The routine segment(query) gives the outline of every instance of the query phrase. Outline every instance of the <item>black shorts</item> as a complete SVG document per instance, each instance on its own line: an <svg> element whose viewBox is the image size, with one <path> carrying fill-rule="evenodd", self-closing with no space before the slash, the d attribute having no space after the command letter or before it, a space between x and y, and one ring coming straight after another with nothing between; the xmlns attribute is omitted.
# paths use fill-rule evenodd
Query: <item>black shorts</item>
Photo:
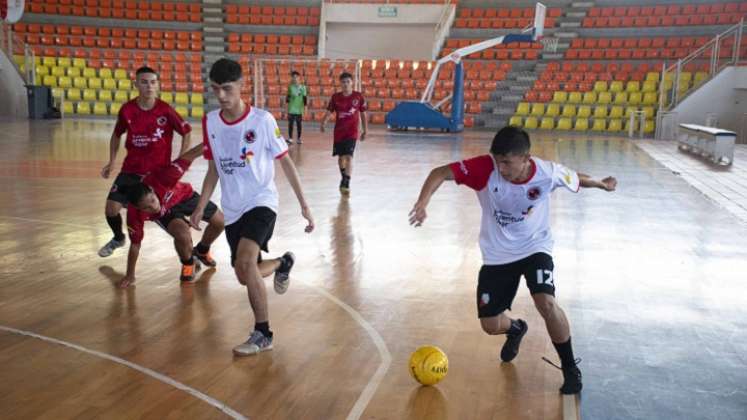
<svg viewBox="0 0 747 420"><path fill-rule="evenodd" d="M181 219L188 223L187 216L191 216L196 208L200 198L200 194L193 192L192 196L174 206L164 215L156 221L163 229L167 229L169 224L176 219ZM212 201L209 201L204 211L202 220L207 221L217 212L218 208Z"/></svg>
<svg viewBox="0 0 747 420"><path fill-rule="evenodd" d="M356 139L346 139L339 142L333 143L333 151L332 156L341 156L348 155L353 156L356 145Z"/></svg>
<svg viewBox="0 0 747 420"><path fill-rule="evenodd" d="M259 245L261 250L268 252L268 243L272 236L276 219L276 213L268 207L255 207L242 215L239 220L225 227L226 236L231 252L231 264L234 266L239 243L242 238L250 239ZM258 262L262 262L261 253L258 257Z"/></svg>
<svg viewBox="0 0 747 420"><path fill-rule="evenodd" d="M112 186L108 195L107 200L115 201L125 206L128 204L127 195L128 188L141 182L143 176L137 174L131 173L120 172L117 176Z"/></svg>
<svg viewBox="0 0 747 420"><path fill-rule="evenodd" d="M523 259L505 265L483 265L479 274L477 293L477 305L479 318L492 317L510 309L517 292L520 279L522 275L525 277L526 283L531 294L544 293L554 296L555 290L553 275L554 264L551 256L545 253L536 253Z"/></svg>

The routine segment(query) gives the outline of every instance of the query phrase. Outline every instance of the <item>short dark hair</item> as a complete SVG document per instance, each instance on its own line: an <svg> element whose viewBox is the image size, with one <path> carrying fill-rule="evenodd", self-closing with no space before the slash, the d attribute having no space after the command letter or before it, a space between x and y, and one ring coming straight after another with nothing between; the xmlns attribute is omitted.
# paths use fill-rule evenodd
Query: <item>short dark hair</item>
<svg viewBox="0 0 747 420"><path fill-rule="evenodd" d="M291 74L291 76L300 76L300 73L296 71L292 71Z"/></svg>
<svg viewBox="0 0 747 420"><path fill-rule="evenodd" d="M514 126L505 126L496 133L490 148L490 153L496 155L521 155L528 154L531 146L528 133L522 129Z"/></svg>
<svg viewBox="0 0 747 420"><path fill-rule="evenodd" d="M138 183L128 187L126 195L128 202L133 205L137 207L138 203L149 193L153 191L151 188L142 182L138 182Z"/></svg>
<svg viewBox="0 0 747 420"><path fill-rule="evenodd" d="M242 69L240 64L233 60L225 58L221 58L212 65L209 74L209 79L214 82L220 84L238 81L242 76Z"/></svg>
<svg viewBox="0 0 747 420"><path fill-rule="evenodd" d="M150 73L156 75L157 79L158 78L158 74L155 70L150 67L146 66L141 66L141 67L137 69L135 74L137 79L138 76L142 74L146 74Z"/></svg>
<svg viewBox="0 0 747 420"><path fill-rule="evenodd" d="M347 78L352 80L353 78L353 76L348 72L344 72L339 76L339 80L341 81Z"/></svg>

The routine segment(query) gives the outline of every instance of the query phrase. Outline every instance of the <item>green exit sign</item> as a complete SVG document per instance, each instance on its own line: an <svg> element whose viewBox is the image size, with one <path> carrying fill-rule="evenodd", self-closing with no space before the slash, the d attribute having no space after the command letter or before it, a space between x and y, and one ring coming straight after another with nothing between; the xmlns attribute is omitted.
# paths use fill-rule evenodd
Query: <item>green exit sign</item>
<svg viewBox="0 0 747 420"><path fill-rule="evenodd" d="M382 6L378 7L378 17L397 17L397 7L395 6Z"/></svg>

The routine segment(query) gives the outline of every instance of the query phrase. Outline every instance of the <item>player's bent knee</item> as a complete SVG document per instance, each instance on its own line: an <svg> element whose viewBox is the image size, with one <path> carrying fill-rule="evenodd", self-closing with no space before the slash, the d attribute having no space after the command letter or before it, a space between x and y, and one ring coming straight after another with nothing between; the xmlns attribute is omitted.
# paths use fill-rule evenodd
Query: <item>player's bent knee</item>
<svg viewBox="0 0 747 420"><path fill-rule="evenodd" d="M258 269L256 259L246 258L237 258L234 266L234 270L236 274L237 278L242 285L245 285L252 271L256 272Z"/></svg>
<svg viewBox="0 0 747 420"><path fill-rule="evenodd" d="M557 306L554 297L550 295L542 293L539 293L533 296L534 300L535 306L540 314L543 318L547 318L553 316L557 308Z"/></svg>
<svg viewBox="0 0 747 420"><path fill-rule="evenodd" d="M481 318L480 321L481 326L484 332L490 335L498 335L506 332L502 330L500 324L501 324L500 319L501 321L502 314L496 315L498 316L487 318Z"/></svg>

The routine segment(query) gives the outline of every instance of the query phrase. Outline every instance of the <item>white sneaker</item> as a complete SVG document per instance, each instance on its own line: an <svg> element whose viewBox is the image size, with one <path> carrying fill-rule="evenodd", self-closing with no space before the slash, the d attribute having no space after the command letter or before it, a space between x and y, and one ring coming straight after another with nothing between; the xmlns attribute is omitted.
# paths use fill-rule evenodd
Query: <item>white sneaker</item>
<svg viewBox="0 0 747 420"><path fill-rule="evenodd" d="M260 352L272 350L272 337L265 337L262 332L254 330L251 334L247 341L235 347L233 350L234 355L241 357L254 355Z"/></svg>

